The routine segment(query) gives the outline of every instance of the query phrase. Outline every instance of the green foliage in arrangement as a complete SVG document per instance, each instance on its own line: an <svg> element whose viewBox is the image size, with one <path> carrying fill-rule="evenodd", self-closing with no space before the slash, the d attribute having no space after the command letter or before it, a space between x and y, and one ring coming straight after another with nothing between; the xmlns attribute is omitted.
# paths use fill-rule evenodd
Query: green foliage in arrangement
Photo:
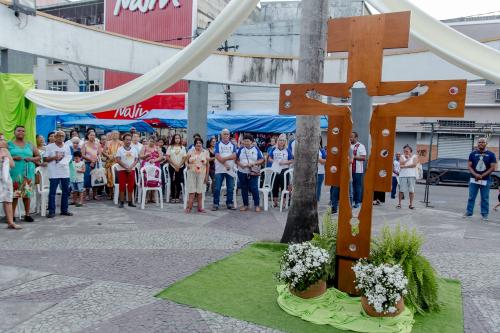
<svg viewBox="0 0 500 333"><path fill-rule="evenodd" d="M322 223L322 230L321 234L314 234L311 243L315 246L319 247L327 251L329 255L329 260L327 263L326 268L327 278L332 279L335 274L336 252L337 233L338 227L338 221L332 217L332 212L330 207L323 216Z"/></svg>
<svg viewBox="0 0 500 333"><path fill-rule="evenodd" d="M427 259L420 254L421 247L423 243L423 237L417 233L415 229L409 230L407 227L403 228L399 225L392 231L388 226L384 226L379 236L373 239L370 257L370 262L375 265L379 265L385 263L401 265L408 280L408 293L405 297L405 304L411 307L417 312L421 314L438 311L440 307L438 301L438 279L435 271Z"/></svg>

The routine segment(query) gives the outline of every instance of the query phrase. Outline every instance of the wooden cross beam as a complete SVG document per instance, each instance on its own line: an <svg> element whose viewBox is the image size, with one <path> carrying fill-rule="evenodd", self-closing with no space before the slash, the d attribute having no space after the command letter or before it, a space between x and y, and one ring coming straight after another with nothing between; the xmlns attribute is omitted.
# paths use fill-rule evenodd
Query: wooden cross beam
<svg viewBox="0 0 500 333"><path fill-rule="evenodd" d="M328 20L328 52L348 52L348 63L347 82L340 83L284 84L280 86L280 114L309 115L329 115L328 145L325 184L340 187L339 222L337 245L337 288L351 294L357 294L354 285L354 274L351 268L354 262L360 258L368 257L370 249L373 191L390 192L392 184L392 166L397 117L463 117L465 105L466 80L455 80L395 82L382 82L382 66L384 49L408 47L410 12L396 13ZM375 107L370 121L371 149L365 176L363 194L363 203L358 215L354 217L349 200L350 163L349 156L350 143L349 139L352 129L351 111L349 106L339 106L327 103L327 97L348 98L353 84L359 81L363 82L370 96L383 96L408 93L408 98L400 102L381 105ZM418 86L428 88L423 94L409 95Z"/></svg>

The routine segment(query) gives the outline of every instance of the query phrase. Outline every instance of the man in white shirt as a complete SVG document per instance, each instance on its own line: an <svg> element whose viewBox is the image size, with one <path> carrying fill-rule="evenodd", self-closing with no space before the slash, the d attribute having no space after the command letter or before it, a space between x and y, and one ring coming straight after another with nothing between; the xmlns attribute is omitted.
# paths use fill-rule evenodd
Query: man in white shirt
<svg viewBox="0 0 500 333"><path fill-rule="evenodd" d="M221 130L221 141L217 142L215 146L215 183L213 205L212 211L215 211L219 209L220 196L223 180L226 180L227 195L226 200L227 208L231 210L235 210L233 200L234 184L236 175L234 171L236 156L236 147L230 140L230 133L228 129Z"/></svg>
<svg viewBox="0 0 500 333"><path fill-rule="evenodd" d="M51 218L55 217L56 205L55 199L58 186L60 185L62 191L61 200L61 215L72 216L73 214L68 211L70 173L69 164L71 161L71 153L69 147L64 144L65 135L63 131L57 131L55 134L55 142L46 147L46 156L44 160L48 163L48 173L50 185L49 190L49 212L46 218Z"/></svg>
<svg viewBox="0 0 500 333"><path fill-rule="evenodd" d="M366 154L367 154L365 146L361 143L359 141L358 133L352 131L350 138L351 148L353 156L352 167L352 175L353 195L353 199L354 203L353 208L359 208L362 201L363 185L364 167L364 163L366 159Z"/></svg>
<svg viewBox="0 0 500 333"><path fill-rule="evenodd" d="M135 168L138 162L139 158L138 152L131 145L131 135L127 133L123 135L123 146L119 148L115 157L118 165L117 169L118 173L119 191L119 208L123 208L127 189L128 192L128 207L136 207L133 202L135 183Z"/></svg>

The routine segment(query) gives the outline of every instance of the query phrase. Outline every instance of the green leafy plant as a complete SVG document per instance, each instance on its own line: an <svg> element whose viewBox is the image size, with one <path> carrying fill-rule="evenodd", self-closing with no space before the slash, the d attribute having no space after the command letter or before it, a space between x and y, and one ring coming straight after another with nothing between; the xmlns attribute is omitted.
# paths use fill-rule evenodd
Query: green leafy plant
<svg viewBox="0 0 500 333"><path fill-rule="evenodd" d="M326 265L326 271L328 279L332 279L335 274L336 252L337 234L338 228L338 224L337 220L333 218L331 208L328 209L323 216L322 221L322 232L319 234L314 234L311 243L316 246L321 248L327 251L329 255L329 260Z"/></svg>
<svg viewBox="0 0 500 333"><path fill-rule="evenodd" d="M387 264L399 265L403 268L405 275L408 279L408 292L405 298L405 304L411 307L418 313L432 312L439 311L438 294L438 280L435 270L426 258L420 254L423 238L415 229L410 230L406 227L402 228L399 224L393 231L389 226L384 226L379 236L373 239L371 252L369 261L374 265Z"/></svg>

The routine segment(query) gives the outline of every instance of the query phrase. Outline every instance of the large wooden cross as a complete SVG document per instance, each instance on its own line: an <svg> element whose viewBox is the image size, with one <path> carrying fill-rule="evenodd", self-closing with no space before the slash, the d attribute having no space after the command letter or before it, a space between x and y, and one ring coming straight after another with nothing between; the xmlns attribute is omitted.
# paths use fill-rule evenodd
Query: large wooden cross
<svg viewBox="0 0 500 333"><path fill-rule="evenodd" d="M325 184L340 187L339 223L337 245L337 288L351 294L356 294L354 283L355 276L351 268L355 261L369 256L370 249L373 191L391 192L392 174L396 125L396 117L463 117L465 104L466 80L456 80L393 82L382 82L383 49L402 48L408 47L410 12L334 19L328 21L328 53L337 52L348 52L348 63L347 82L341 83L281 84L280 89L280 114L311 115L329 115L328 145ZM407 93L408 97L403 101L385 104L374 107L370 123L371 147L368 164L364 180L363 203L357 217L354 217L349 200L350 163L349 156L350 143L349 139L352 129L351 111L349 106L329 104L325 100L325 96L344 98L350 98L350 90L354 83L359 81L363 82L370 96L386 96ZM420 86L428 89L423 93L412 94L408 93ZM409 71L412 64L407 63Z"/></svg>

